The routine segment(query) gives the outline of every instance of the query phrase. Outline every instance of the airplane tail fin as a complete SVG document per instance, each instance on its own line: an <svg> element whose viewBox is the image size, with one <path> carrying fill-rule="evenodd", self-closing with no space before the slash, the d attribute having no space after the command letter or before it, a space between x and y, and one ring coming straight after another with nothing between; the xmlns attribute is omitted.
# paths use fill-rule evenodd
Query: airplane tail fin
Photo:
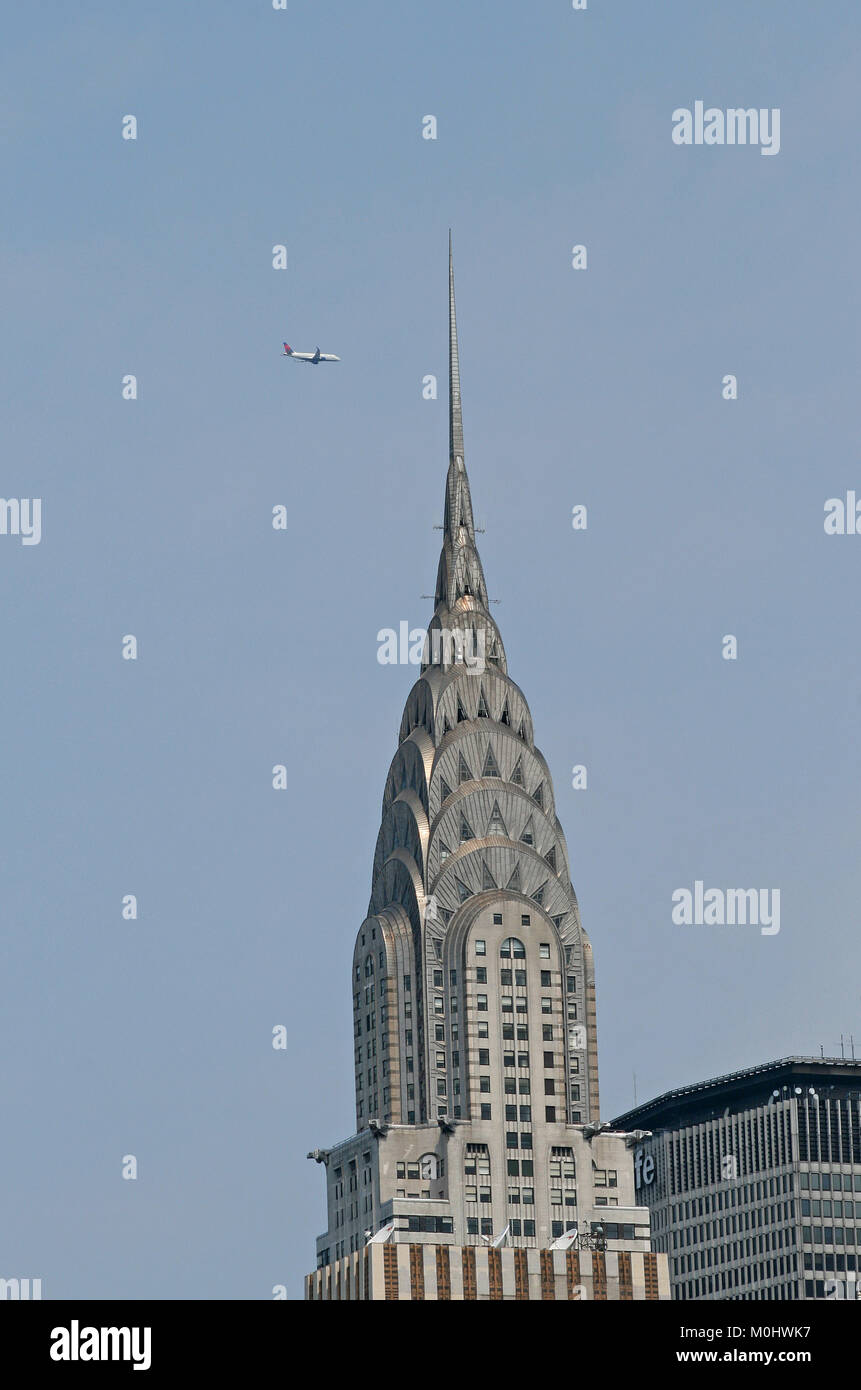
<svg viewBox="0 0 861 1390"><path fill-rule="evenodd" d="M293 349L285 342L283 343L284 351L284 355L293 355Z"/></svg>

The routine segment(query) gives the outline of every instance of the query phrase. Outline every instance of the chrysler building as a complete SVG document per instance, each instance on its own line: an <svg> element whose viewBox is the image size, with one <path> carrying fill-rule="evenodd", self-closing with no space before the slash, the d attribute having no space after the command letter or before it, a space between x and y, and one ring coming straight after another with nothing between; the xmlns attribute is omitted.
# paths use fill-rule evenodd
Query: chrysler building
<svg viewBox="0 0 861 1390"><path fill-rule="evenodd" d="M317 1272L305 1281L310 1298L437 1298L570 1296L643 1297L665 1297L666 1271L649 1252L648 1214L634 1199L632 1139L600 1125L593 953L581 921L549 768L536 743L527 699L511 677L479 556L465 459L451 242L449 246L449 458L435 602L418 679L407 697L397 747L386 778L367 915L357 934L351 969L357 1134L335 1147L310 1154L326 1167L329 1231L318 1240ZM565 1292L539 1294L556 1283Z"/></svg>

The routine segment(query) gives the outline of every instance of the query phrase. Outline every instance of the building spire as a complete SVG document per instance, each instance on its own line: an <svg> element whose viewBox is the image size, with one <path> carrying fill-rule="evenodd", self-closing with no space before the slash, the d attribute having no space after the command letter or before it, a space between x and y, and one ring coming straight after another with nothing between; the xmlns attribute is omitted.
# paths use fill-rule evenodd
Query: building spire
<svg viewBox="0 0 861 1390"><path fill-rule="evenodd" d="M475 530L469 484L463 457L464 451L451 230L449 236L449 408L450 458L446 484L443 546L436 591L436 603L445 602L450 609L460 597L471 594L485 609L488 603L486 586L475 544Z"/></svg>
<svg viewBox="0 0 861 1390"><path fill-rule="evenodd" d="M465 466L457 332L451 231L449 231L449 409L450 459L447 479L444 524L444 540L458 550L465 542L475 547L475 532L469 484Z"/></svg>
<svg viewBox="0 0 861 1390"><path fill-rule="evenodd" d="M474 632L479 626L485 631L487 660L504 672L506 668L504 651L500 635L489 610L487 587L476 545L476 537L469 483L463 457L464 451L451 230L449 236L449 417L450 457L446 482L443 540L435 592L435 614L431 626L454 627L469 626Z"/></svg>
<svg viewBox="0 0 861 1390"><path fill-rule="evenodd" d="M457 334L451 229L449 232L449 385L450 461L458 457L463 459L464 451Z"/></svg>

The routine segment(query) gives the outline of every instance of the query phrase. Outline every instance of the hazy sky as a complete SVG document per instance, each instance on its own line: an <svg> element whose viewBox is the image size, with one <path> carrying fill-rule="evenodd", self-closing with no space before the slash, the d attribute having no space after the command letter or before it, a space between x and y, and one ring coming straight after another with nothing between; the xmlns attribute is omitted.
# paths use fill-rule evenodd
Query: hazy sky
<svg viewBox="0 0 861 1390"><path fill-rule="evenodd" d="M298 1298L325 1220L323 1176L305 1152L348 1136L354 1125L350 969L353 937L366 912L383 789L414 669L377 663L377 630L430 617L446 471L447 228L454 232L466 449L483 560L513 679L524 688L553 778L576 890L596 957L602 1113L610 1118L639 1097L791 1053L839 1053L840 1032L859 1034L860 537L825 535L824 502L858 489L858 77L861 19L855 0L609 2L439 0L434 4L216 0L203 4L84 2L12 7L2 41L4 498L42 498L41 544L1 534L3 699L0 973L3 1277L41 1277L44 1297L265 1298L281 1282ZM672 924L672 893L699 880L708 887L780 889L781 932ZM674 145L672 111L705 106L781 109L781 150ZM281 341L342 356L334 366L308 369L280 358ZM573 505L588 506L588 531L571 530ZM122 920L122 895L138 895L138 920ZM572 245L588 246L588 270L571 269ZM575 763L588 765L588 791L570 787ZM439 376L440 399L421 398L425 374ZM724 374L738 375L738 400L721 399ZM738 637L738 661L722 660L723 635ZM138 661L121 659L124 635L138 637ZM138 400L121 399L125 374L138 376ZM138 140L121 139L124 115L138 117ZM272 270L272 246L284 243L289 266ZM287 506L287 532L270 526L276 504ZM286 1053L270 1046L276 1024L287 1027ZM121 1178L126 1154L137 1156L138 1180ZM287 766L287 790L270 786L277 763Z"/></svg>

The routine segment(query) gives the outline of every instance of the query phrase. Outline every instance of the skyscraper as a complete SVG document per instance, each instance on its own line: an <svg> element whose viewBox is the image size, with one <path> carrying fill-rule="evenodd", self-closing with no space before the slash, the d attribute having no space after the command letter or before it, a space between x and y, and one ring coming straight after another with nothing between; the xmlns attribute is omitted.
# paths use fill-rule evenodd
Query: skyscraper
<svg viewBox="0 0 861 1390"><path fill-rule="evenodd" d="M651 1210L654 1246L668 1255L673 1298L688 1300L762 1300L861 1299L861 1063L854 1059L788 1057L673 1090L630 1110L614 1123L643 1128L634 1159L637 1195Z"/></svg>
<svg viewBox="0 0 861 1390"><path fill-rule="evenodd" d="M623 1269L613 1277L625 1284L625 1257L639 1257L637 1288L658 1290L657 1256L648 1256L648 1214L634 1208L633 1167L624 1136L600 1130L594 973L590 943L582 927L548 765L535 743L528 701L509 675L503 641L491 612L476 536L464 448L452 256L449 244L449 453L441 556L421 672L407 698L397 748L386 780L368 913L358 932L352 963L357 1135L335 1149L313 1151L328 1171L329 1230L318 1242L318 1268L352 1275L352 1292L327 1296L383 1296L355 1291L360 1265L338 1265L372 1241L399 1243L472 1249L449 1297L468 1297L476 1247L486 1253L488 1241L544 1252L555 1238L594 1252L600 1264L608 1247L621 1251ZM523 1262L520 1284L552 1280L566 1272ZM324 1296L321 1276L310 1278L309 1296Z"/></svg>

